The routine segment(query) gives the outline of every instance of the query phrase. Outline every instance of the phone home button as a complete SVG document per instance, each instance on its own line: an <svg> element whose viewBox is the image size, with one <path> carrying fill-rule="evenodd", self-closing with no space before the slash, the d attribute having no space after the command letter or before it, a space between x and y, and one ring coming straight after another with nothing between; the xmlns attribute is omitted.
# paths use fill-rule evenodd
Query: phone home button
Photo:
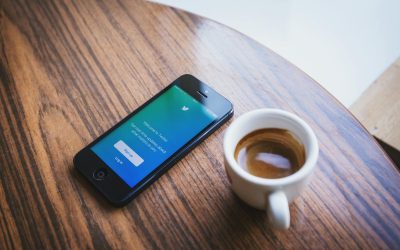
<svg viewBox="0 0 400 250"><path fill-rule="evenodd" d="M107 169L103 168L102 168L95 170L93 173L93 177L95 180L100 181L104 180L104 178L106 178L108 174Z"/></svg>

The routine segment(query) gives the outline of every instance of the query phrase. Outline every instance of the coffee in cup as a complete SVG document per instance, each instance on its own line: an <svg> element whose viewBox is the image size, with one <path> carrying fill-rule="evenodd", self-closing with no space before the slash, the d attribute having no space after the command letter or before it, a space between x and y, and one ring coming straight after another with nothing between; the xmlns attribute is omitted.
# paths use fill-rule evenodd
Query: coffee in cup
<svg viewBox="0 0 400 250"><path fill-rule="evenodd" d="M305 159L305 151L304 146L295 135L286 129L274 128L267 128L254 131L242 138L237 144L234 155L237 162L243 169L253 175L264 178L273 179L286 177L296 172L304 165Z"/></svg>

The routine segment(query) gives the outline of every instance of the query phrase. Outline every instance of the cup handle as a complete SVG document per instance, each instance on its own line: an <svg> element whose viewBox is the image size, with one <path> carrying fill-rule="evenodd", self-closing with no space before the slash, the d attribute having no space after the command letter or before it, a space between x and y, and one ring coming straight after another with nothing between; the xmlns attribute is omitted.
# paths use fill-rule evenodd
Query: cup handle
<svg viewBox="0 0 400 250"><path fill-rule="evenodd" d="M267 198L268 198L267 212L268 218L269 221L272 226L278 229L288 229L290 224L290 215L288 201L286 196L283 191L275 191L277 192L270 193Z"/></svg>

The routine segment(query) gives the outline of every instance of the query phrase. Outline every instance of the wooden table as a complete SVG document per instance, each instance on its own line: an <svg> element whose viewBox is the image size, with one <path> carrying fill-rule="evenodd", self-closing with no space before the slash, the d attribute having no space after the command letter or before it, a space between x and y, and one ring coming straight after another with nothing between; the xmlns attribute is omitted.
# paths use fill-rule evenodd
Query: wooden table
<svg viewBox="0 0 400 250"><path fill-rule="evenodd" d="M0 146L0 248L54 249L65 248L167 248L171 249L190 248L392 248L400 248L400 174L370 135L344 107L306 74L273 52L241 34L212 21L171 8L145 2L127 0L105 1L50 1L2 0L1 25ZM72 159L75 153L183 73L190 73L207 82L233 102L235 109L235 117L253 109L265 107L281 108L296 113L307 121L315 131L320 143L320 156L317 170L308 188L291 206L292 225L289 231L275 231L267 226L265 212L253 209L241 202L231 191L223 166L222 141L225 125L194 150L154 184L123 209L109 206L74 170Z"/></svg>

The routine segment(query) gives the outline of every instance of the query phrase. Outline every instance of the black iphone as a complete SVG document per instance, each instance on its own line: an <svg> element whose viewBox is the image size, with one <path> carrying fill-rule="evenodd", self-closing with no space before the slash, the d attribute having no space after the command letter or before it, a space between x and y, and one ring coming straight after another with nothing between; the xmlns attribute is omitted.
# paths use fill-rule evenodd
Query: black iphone
<svg viewBox="0 0 400 250"><path fill-rule="evenodd" d="M113 204L117 206L122 206L126 204L157 179L193 148L219 127L233 115L233 106L228 100L204 83L190 75L183 75L177 79L163 90L117 124L79 152L74 156L74 165L85 178Z"/></svg>

